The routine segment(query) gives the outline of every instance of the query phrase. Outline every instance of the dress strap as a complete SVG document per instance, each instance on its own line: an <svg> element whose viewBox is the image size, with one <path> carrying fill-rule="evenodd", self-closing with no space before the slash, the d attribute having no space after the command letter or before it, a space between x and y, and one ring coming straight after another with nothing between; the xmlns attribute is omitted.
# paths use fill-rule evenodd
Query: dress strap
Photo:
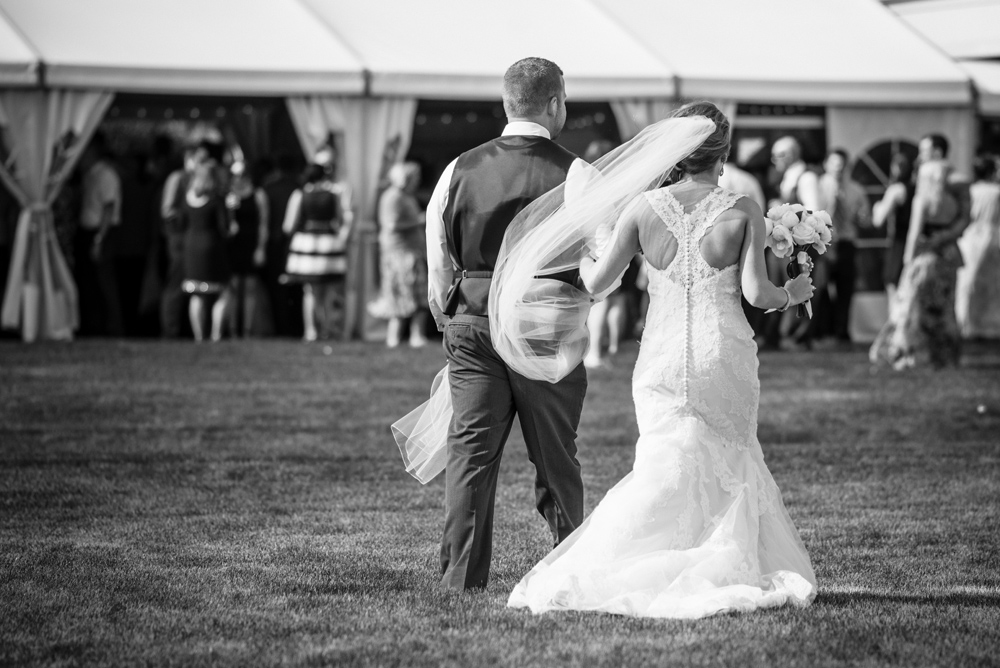
<svg viewBox="0 0 1000 668"><path fill-rule="evenodd" d="M720 187L707 195L705 204L702 208L700 219L697 224L696 238L700 240L714 228L717 218L724 212L734 207L743 195Z"/></svg>

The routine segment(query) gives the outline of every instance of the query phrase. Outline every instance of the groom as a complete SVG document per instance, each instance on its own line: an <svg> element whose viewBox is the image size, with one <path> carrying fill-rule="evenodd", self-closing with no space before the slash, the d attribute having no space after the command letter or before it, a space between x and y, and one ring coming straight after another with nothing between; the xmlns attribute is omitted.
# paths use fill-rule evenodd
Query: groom
<svg viewBox="0 0 1000 668"><path fill-rule="evenodd" d="M587 385L586 373L582 364L558 383L530 380L512 371L498 355L491 340L487 303L493 271L506 229L519 212L543 194L564 182L571 172L587 168L587 164L553 142L566 121L564 80L559 66L542 58L527 58L514 63L504 75L502 99L508 122L500 137L467 152L448 165L437 184L427 209L427 235L430 307L445 338L454 413L449 429L446 477L446 520L441 551L442 587L456 589L482 588L487 585L491 558L495 491L502 453L516 414L535 470L535 503L558 544L581 523L583 516L583 487L575 440ZM559 278L575 282L577 272Z"/></svg>

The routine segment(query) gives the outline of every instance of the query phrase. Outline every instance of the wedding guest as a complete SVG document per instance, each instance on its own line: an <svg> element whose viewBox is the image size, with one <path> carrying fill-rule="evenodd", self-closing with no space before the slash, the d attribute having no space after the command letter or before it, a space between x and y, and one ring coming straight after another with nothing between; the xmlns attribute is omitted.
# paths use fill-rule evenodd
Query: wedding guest
<svg viewBox="0 0 1000 668"><path fill-rule="evenodd" d="M890 165L890 182L881 200L875 203L872 214L872 222L875 227L886 225L887 250L884 258L883 277L890 303L893 302L903 267L903 257L915 190L912 161L902 152L893 155Z"/></svg>
<svg viewBox="0 0 1000 668"><path fill-rule="evenodd" d="M853 298L857 276L856 261L856 244L859 229L870 227L869 203L864 189L848 175L849 156L845 149L836 148L829 151L824 162L824 173L820 179L821 202L819 207L830 214L835 232L834 243L825 256L820 256L820 261L827 264L835 293L831 298L832 303L831 316L832 333L841 343L850 343L849 322L851 302Z"/></svg>
<svg viewBox="0 0 1000 668"><path fill-rule="evenodd" d="M232 300L230 330L234 336L248 336L265 332L270 329L269 324L261 321L262 317L267 316L265 297L258 275L265 265L269 227L268 222L269 208L266 193L255 185L244 161L235 161L230 167L230 189L226 196L227 209L235 232L228 240L229 263L232 274L230 289Z"/></svg>
<svg viewBox="0 0 1000 668"><path fill-rule="evenodd" d="M429 312L427 308L427 269L425 217L414 195L420 183L420 168L415 162L393 164L388 173L389 186L381 195L378 206L379 236L381 259L381 288L379 298L368 306L369 315L388 320L386 344L389 348L399 347L404 326L409 319L409 346L417 348L425 346L427 342L426 334Z"/></svg>
<svg viewBox="0 0 1000 668"><path fill-rule="evenodd" d="M745 195L751 199L766 213L767 205L763 190L758 179L731 160L727 160L719 179L719 185L724 188Z"/></svg>
<svg viewBox="0 0 1000 668"><path fill-rule="evenodd" d="M263 178L261 186L267 198L268 206L268 230L263 277L273 315L275 334L279 336L302 336L301 326L291 314L301 311L301 291L282 283L280 279L284 272L288 249L289 238L282 228L290 197L299 186L294 155L282 154L276 157L273 171Z"/></svg>
<svg viewBox="0 0 1000 668"><path fill-rule="evenodd" d="M957 241L969 223L969 187L954 176L947 158L949 143L943 135L931 134L922 138L919 144L919 167L917 171L917 183L904 255L904 268L894 302L890 305L889 319L868 352L873 363L886 362L898 370L925 364L938 368L957 365L960 357L961 341L955 313L955 294L958 269L963 262Z"/></svg>
<svg viewBox="0 0 1000 668"><path fill-rule="evenodd" d="M123 318L117 281L115 276L113 261L106 243L110 229L121 224L122 187L121 178L111 161L105 135L98 131L82 154L79 165L82 176L82 198L78 229L75 240L76 278L79 294L81 334L120 336L124 334Z"/></svg>
<svg viewBox="0 0 1000 668"><path fill-rule="evenodd" d="M160 213L162 224L162 238L166 251L167 270L164 277L160 303L160 315L161 335L166 338L180 338L183 330L183 315L188 297L182 287L185 268L185 231L182 225L181 214L192 176L197 166L208 159L208 150L203 142L190 143L185 147L182 168L171 172L166 179L161 194Z"/></svg>
<svg viewBox="0 0 1000 668"><path fill-rule="evenodd" d="M108 248L121 298L124 332L127 336L136 336L144 332L140 319L140 308L147 263L154 238L158 231L158 224L155 208L158 186L155 180L156 176L151 170L150 156L141 152L131 159L131 168L122 172L122 193L121 224L108 233Z"/></svg>
<svg viewBox="0 0 1000 668"><path fill-rule="evenodd" d="M180 212L180 224L185 231L184 242L184 277L181 288L190 295L189 315L195 340L199 342L205 339L205 310L211 300L211 340L221 340L223 319L229 297L230 266L227 250L227 238L236 231L230 225L224 199L225 179L222 168L213 160L205 160L194 167Z"/></svg>
<svg viewBox="0 0 1000 668"><path fill-rule="evenodd" d="M994 156L983 156L976 159L974 166L974 183L970 186L971 222L958 242L965 264L959 271L956 293L956 314L963 338L1000 338L1000 186L997 182L996 162Z"/></svg>
<svg viewBox="0 0 1000 668"><path fill-rule="evenodd" d="M293 192L289 200L282 230L291 237L284 281L303 284L303 307L304 341L309 342L319 339L322 328L324 336L337 338L342 333L347 269L347 245L353 222L351 192L349 186L336 178L337 156L334 147L326 146L319 150L304 174L302 188Z"/></svg>
<svg viewBox="0 0 1000 668"><path fill-rule="evenodd" d="M820 209L819 180L815 170L806 163L802 156L801 144L793 136L784 136L775 141L772 147L772 163L780 180L778 187L778 198L769 202L769 206L785 203L798 203L811 210ZM793 349L810 349L815 331L814 320L796 318L794 311L788 311L783 314L775 312L764 316L764 348L778 349L784 336L788 337L788 346ZM781 285L786 279L787 260L780 260L768 252L768 274L773 283ZM812 278L817 295L825 291L828 280L825 264L817 263L818 254L809 250L814 266ZM820 316L814 309L814 316Z"/></svg>
<svg viewBox="0 0 1000 668"><path fill-rule="evenodd" d="M636 285L641 258L629 266L622 278L621 285L605 299L594 304L588 317L588 326L590 342L588 352L583 361L585 366L593 369L609 365L603 357L603 345L605 328L607 332L607 353L611 356L616 354L627 325L629 300L639 300ZM594 162L615 148L615 143L604 138L590 143L584 153L583 159L590 164Z"/></svg>

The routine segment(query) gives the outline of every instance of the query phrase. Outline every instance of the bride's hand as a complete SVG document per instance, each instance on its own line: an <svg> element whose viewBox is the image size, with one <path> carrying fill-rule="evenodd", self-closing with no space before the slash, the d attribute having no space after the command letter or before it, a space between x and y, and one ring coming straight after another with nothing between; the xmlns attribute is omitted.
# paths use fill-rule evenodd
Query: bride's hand
<svg viewBox="0 0 1000 668"><path fill-rule="evenodd" d="M802 274L786 282L784 286L791 296L791 300L790 305L795 305L803 303L811 299L814 293L814 288L811 277L806 274Z"/></svg>

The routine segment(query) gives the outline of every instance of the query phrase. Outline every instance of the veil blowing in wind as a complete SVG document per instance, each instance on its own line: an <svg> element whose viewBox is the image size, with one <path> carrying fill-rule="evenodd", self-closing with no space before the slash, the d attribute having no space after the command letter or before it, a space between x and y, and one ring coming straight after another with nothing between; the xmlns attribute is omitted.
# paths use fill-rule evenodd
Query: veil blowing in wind
<svg viewBox="0 0 1000 668"><path fill-rule="evenodd" d="M637 136L595 162L591 169L576 171L568 181L545 194L523 210L507 228L493 276L489 299L490 334L497 352L514 371L528 378L557 383L581 363L589 344L586 322L592 304L607 293L595 296L569 283L584 257L597 255L612 240L616 221L642 192L660 185L678 162L697 148L715 129L715 123L704 117L668 118L645 128ZM437 374L429 400L393 424L391 429L409 473L425 484L444 469L448 428L452 412L451 391L447 372Z"/></svg>

